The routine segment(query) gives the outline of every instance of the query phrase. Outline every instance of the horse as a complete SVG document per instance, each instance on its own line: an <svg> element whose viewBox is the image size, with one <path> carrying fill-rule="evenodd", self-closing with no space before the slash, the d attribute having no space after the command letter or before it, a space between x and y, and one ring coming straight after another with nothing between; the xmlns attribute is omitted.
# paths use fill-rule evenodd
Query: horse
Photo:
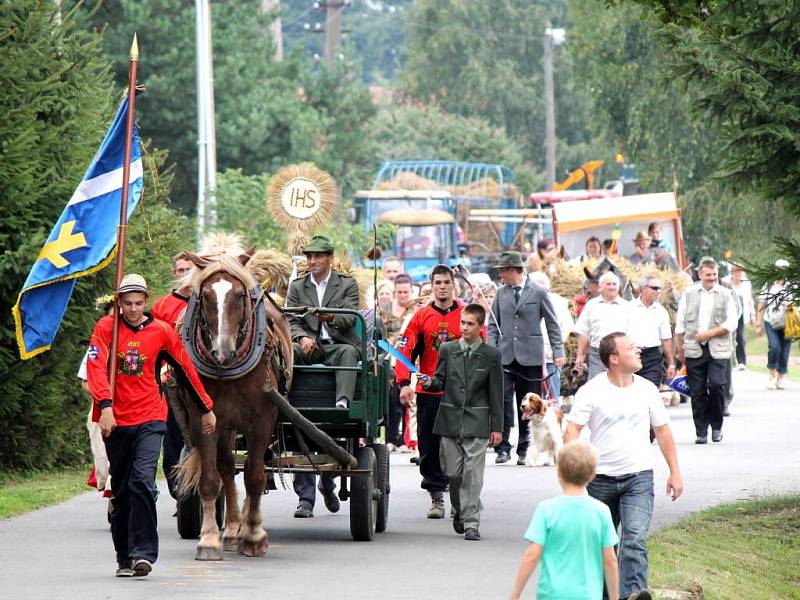
<svg viewBox="0 0 800 600"><path fill-rule="evenodd" d="M213 400L217 422L216 431L210 435L203 434L200 427L200 408L189 401L187 406L188 424L192 448L178 466L181 494L199 492L203 509L202 529L196 551L196 560L222 560L221 550L238 551L247 556L264 556L268 545L268 534L262 526L260 504L266 482L264 457L275 430L279 406L273 401L277 390L286 395L291 383L293 360L290 329L286 316L270 300L247 265L254 248L243 250L236 236L227 236L215 252L188 255L196 267L186 278L192 285L193 293L185 314L181 336L207 391ZM244 468L246 498L240 511L235 481L236 468L232 451L237 431L247 439L247 458ZM227 509L221 541L215 515L215 504L222 481Z"/></svg>

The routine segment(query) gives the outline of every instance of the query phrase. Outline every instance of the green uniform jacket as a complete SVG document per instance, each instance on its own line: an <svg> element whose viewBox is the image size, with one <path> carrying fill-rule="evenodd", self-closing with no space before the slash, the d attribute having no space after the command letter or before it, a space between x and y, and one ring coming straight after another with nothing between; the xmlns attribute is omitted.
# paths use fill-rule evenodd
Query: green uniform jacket
<svg viewBox="0 0 800 600"><path fill-rule="evenodd" d="M332 271L323 298L321 306L329 308L342 308L358 310L359 306L359 289L356 281L349 276ZM286 306L290 307L301 306L320 306L316 288L310 278L310 273L291 281L286 300ZM355 331L356 315L336 315L333 323L326 324L334 343L348 343L360 350L360 340ZM316 338L320 329L319 319L314 314L309 314L304 317L293 315L289 316L293 341L297 341L302 337Z"/></svg>
<svg viewBox="0 0 800 600"><path fill-rule="evenodd" d="M434 426L434 433L444 436L453 437L457 436L488 438L492 431L503 432L503 374L500 350L483 342L471 355L467 372L465 374L464 354L459 340L442 344L439 350L439 359L436 371L426 391L444 391Z"/></svg>

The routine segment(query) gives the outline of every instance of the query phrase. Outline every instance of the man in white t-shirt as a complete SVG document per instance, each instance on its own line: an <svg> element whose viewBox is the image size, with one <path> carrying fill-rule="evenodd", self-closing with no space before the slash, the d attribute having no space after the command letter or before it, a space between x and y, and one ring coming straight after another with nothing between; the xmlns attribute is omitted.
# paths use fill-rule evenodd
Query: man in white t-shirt
<svg viewBox="0 0 800 600"><path fill-rule="evenodd" d="M670 473L666 483L667 492L674 501L682 494L683 487L674 440L669 425L669 420L657 388L650 382L635 374L641 367L640 351L633 340L619 331L604 336L598 347L600 358L609 371L598 375L578 390L572 409L567 417L568 425L564 437L565 443L577 438L585 425L591 430L591 442L598 451L597 477L587 486L589 494L609 506L615 527L621 526L618 563L620 568L620 598L629 598L646 589L648 574L646 536L652 516L654 501L653 466L649 444L649 427L653 427L661 451L669 467Z"/></svg>

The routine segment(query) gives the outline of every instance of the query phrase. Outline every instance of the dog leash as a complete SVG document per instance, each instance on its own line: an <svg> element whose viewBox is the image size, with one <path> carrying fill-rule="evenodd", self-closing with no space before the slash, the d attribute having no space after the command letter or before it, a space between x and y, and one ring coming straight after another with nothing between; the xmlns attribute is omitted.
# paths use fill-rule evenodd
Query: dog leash
<svg viewBox="0 0 800 600"><path fill-rule="evenodd" d="M507 369L503 369L503 372L512 375L519 377L527 381L537 383L541 383L546 381L556 375L558 371L553 371L546 376L542 378L529 378L514 371Z"/></svg>

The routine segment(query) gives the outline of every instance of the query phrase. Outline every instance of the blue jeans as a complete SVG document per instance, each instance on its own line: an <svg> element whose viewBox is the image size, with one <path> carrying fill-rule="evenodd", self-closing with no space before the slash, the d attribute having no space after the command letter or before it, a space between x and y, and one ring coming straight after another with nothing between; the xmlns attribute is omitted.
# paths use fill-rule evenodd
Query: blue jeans
<svg viewBox="0 0 800 600"><path fill-rule="evenodd" d="M618 547L620 598L626 598L633 593L648 588L648 565L646 539L653 511L654 497L653 470L649 470L627 475L617 476L598 475L587 487L589 495L606 504L610 510L614 526L619 529L620 543Z"/></svg>
<svg viewBox="0 0 800 600"><path fill-rule="evenodd" d="M555 373L547 380L547 384L549 385L552 396L559 407L561 404L560 398L561 378L561 369L551 362L546 364L548 374Z"/></svg>
<svg viewBox="0 0 800 600"><path fill-rule="evenodd" d="M768 360L767 365L768 369L775 370L780 374L786 374L788 370L788 364L792 341L785 339L784 333L784 329L774 329L765 319L764 328L768 341Z"/></svg>

